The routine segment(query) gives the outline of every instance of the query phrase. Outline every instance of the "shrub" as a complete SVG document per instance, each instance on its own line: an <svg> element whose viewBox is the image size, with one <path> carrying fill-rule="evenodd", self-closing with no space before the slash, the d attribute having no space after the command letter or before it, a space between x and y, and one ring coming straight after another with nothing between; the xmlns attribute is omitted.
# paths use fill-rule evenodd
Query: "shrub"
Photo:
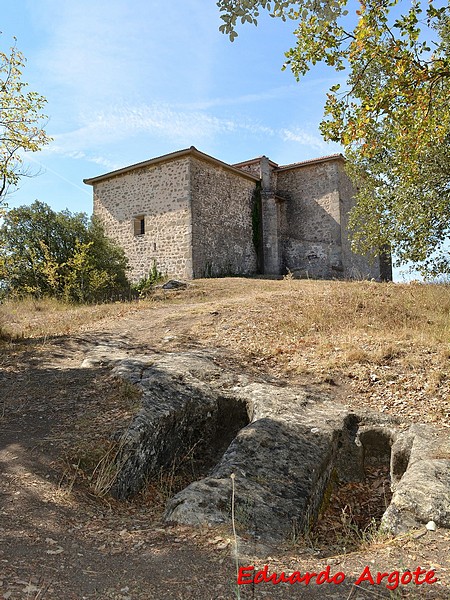
<svg viewBox="0 0 450 600"><path fill-rule="evenodd" d="M165 279L165 277L161 271L160 272L158 268L155 259L151 268L148 275L143 278L137 283L132 286L133 291L141 298L148 296L152 292L155 285Z"/></svg>
<svg viewBox="0 0 450 600"><path fill-rule="evenodd" d="M4 296L22 297L28 295L39 298L44 297L54 297L77 303L89 303L100 302L129 296L130 286L126 276L127 262L124 252L107 238L101 225L97 220L88 218L85 213L73 214L66 210L57 213L44 203L37 201L30 206L23 206L7 211L0 229L0 287Z"/></svg>

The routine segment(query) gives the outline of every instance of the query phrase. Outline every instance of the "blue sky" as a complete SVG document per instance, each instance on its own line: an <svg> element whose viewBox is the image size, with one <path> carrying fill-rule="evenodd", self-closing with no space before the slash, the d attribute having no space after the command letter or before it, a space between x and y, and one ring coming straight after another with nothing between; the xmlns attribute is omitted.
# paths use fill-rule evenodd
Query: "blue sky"
<svg viewBox="0 0 450 600"><path fill-rule="evenodd" d="M298 84L290 71L281 72L285 52L293 43L294 23L286 23L263 16L257 28L249 25L239 28L239 36L233 44L218 30L221 20L214 0L96 0L70 2L61 0L17 0L3 3L0 21L0 45L3 51L17 38L17 46L27 57L27 65L23 76L30 88L47 97L48 133L55 139L44 150L26 157L37 177L22 180L19 189L7 198L10 206L29 204L38 198L56 209L92 212L92 189L81 180L118 168L193 145L201 150L227 162L238 162L264 154L281 165L340 151L337 145L324 143L318 130L326 92L338 79L336 72L318 67Z"/></svg>

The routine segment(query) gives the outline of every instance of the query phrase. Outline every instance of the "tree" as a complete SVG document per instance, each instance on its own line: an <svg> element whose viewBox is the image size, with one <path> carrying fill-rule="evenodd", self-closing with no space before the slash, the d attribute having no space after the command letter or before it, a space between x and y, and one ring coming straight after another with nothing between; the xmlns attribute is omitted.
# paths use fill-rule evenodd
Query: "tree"
<svg viewBox="0 0 450 600"><path fill-rule="evenodd" d="M362 0L357 4L348 0L302 0L298 2L257 0L218 0L224 23L220 29L233 40L237 35L235 29L238 21L257 23L260 10L269 10L273 17L297 20L296 45L287 52L284 68L289 66L298 80L316 63L321 62L347 74L346 86L335 84L327 95L321 129L325 139L340 142L345 148L350 174L359 189L350 222L355 250L374 253L390 244L400 264L412 260L424 274L434 275L440 272L450 273L450 263L446 243L450 230L450 6L437 6L436 1L407 3L400 0Z"/></svg>
<svg viewBox="0 0 450 600"><path fill-rule="evenodd" d="M36 201L32 205L11 209L6 213L0 231L0 282L4 293L17 296L30 295L55 297L74 302L99 302L129 294L129 284L126 277L127 260L122 250L113 244L105 235L101 225L94 219L89 221L85 213L73 214L66 210L57 213L44 203Z"/></svg>
<svg viewBox="0 0 450 600"><path fill-rule="evenodd" d="M22 72L25 65L25 58L15 45L9 49L9 53L0 52L0 204L3 200L9 186L18 184L20 177L28 173L23 168L22 152L37 152L50 141L41 124L47 117L41 112L47 100L36 92L26 90L28 84L22 81Z"/></svg>

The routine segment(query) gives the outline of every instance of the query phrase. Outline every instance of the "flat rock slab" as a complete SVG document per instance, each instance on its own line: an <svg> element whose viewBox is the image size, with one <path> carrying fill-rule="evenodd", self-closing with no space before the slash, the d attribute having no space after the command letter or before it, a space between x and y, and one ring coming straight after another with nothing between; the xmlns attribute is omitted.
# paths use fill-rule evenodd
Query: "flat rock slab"
<svg viewBox="0 0 450 600"><path fill-rule="evenodd" d="M142 391L142 407L127 431L121 433L122 450L118 461L118 474L112 489L113 496L123 499L139 491L149 478L157 476L196 446L215 459L207 476L191 484L168 501L165 517L170 522L193 525L230 523L233 486L235 521L240 532L265 540L279 539L309 529L316 519L323 501L338 480L357 481L364 477L364 465L371 461L389 462L394 495L391 503L383 518L384 527L395 533L434 520L438 526L450 527L450 442L429 427L416 425L404 432L383 415L356 415L322 391L305 387L280 386L276 381L257 381L222 369L211 355L201 352L189 352L130 356L123 348L99 346L82 364L87 368L110 361L115 375L140 387Z"/></svg>
<svg viewBox="0 0 450 600"><path fill-rule="evenodd" d="M312 399L304 390L283 388L265 384L251 384L235 391L237 396L245 399L251 408L252 422L239 431L220 461L213 469L208 477L193 483L169 501L166 513L166 520L184 524L212 523L216 524L230 522L231 512L232 481L230 476L234 473L236 522L239 530L264 538L284 537L309 527L314 521L335 467L335 460L348 412L345 408L329 401Z"/></svg>
<svg viewBox="0 0 450 600"><path fill-rule="evenodd" d="M433 520L438 526L450 528L450 437L438 433L433 427L423 424L414 424L405 432L397 435L392 447L391 466L391 479L394 493L390 504L383 517L383 525L392 532L397 534ZM396 472L396 467L399 462L403 467L400 472Z"/></svg>

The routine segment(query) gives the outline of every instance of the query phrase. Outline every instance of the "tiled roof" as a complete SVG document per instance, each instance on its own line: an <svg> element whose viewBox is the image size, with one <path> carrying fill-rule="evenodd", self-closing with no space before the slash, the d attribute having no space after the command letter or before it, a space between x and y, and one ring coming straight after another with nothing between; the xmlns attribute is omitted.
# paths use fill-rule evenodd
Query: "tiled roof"
<svg viewBox="0 0 450 600"><path fill-rule="evenodd" d="M233 165L232 166L240 168L247 165L254 163L259 163L262 158L268 158L263 155L258 157L248 160L237 163L233 163ZM278 167L278 164L273 161L269 159L268 159L270 164L275 167Z"/></svg>
<svg viewBox="0 0 450 600"><path fill-rule="evenodd" d="M277 167L277 171L282 170L300 167L312 164L334 160L339 159L345 160L344 156L340 153L336 153L334 154L321 157L293 163L286 165L281 165Z"/></svg>
<svg viewBox="0 0 450 600"><path fill-rule="evenodd" d="M243 169L244 166L259 162L263 157L259 157L231 165L215 158L200 151L192 145L190 148L185 149L138 163L95 177L82 180L87 184L91 185L120 175L152 165L178 159L187 155L192 155L202 160L205 160L223 168L231 170L243 176L257 180L256 176ZM269 159L269 163L276 171L280 171L338 159L345 160L342 154L339 153L285 165L279 165Z"/></svg>

